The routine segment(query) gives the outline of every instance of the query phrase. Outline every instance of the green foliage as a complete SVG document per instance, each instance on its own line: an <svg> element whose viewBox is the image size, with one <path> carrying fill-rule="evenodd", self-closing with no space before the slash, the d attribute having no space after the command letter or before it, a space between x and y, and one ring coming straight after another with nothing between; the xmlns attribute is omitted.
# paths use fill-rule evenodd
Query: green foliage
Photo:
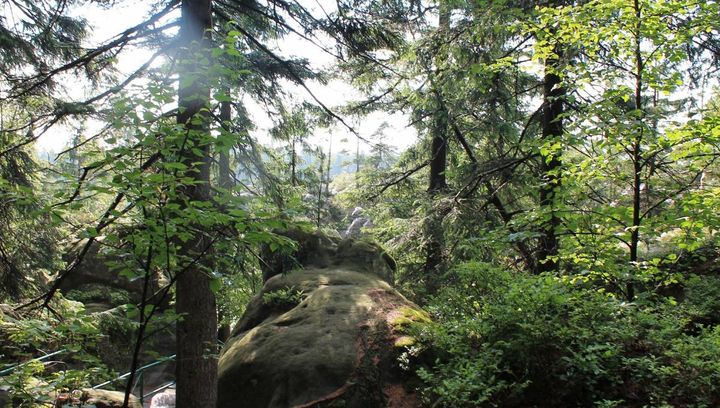
<svg viewBox="0 0 720 408"><path fill-rule="evenodd" d="M714 326L720 324L720 277L712 275L708 276L703 276L693 275L688 278L684 288L684 292L685 298L683 304L687 309L690 318L693 324L701 328L705 326Z"/></svg>
<svg viewBox="0 0 720 408"><path fill-rule="evenodd" d="M84 50L81 43L86 38L87 23L84 19L72 16L68 11L69 5L79 3L78 1L36 0L21 0L3 5L4 11L10 18L3 18L0 24L0 50L0 69L2 81L7 84L18 83L25 85L32 85L35 91L39 88L44 90L54 84L53 78L46 78L47 72L56 64L71 61L81 55ZM86 72L90 77L99 74L88 66ZM33 79L27 83L17 80L22 77Z"/></svg>
<svg viewBox="0 0 720 408"><path fill-rule="evenodd" d="M301 289L299 290L293 287L268 292L263 294L263 303L280 307L288 306L294 306L302 302L306 296Z"/></svg>
<svg viewBox="0 0 720 408"><path fill-rule="evenodd" d="M424 396L428 402L448 407L505 406L715 406L720 400L720 388L716 387L720 369L715 356L720 346L717 327L708 327L691 333L689 313L693 306L691 302L677 306L663 298L646 299L633 304L624 302L602 290L571 284L564 280L544 275L539 276L511 273L488 264L465 264L457 271L459 283L443 291L430 309L437 319L436 323L415 326L415 330L428 349L424 352L436 356L435 364L418 372L427 385ZM713 281L712 287L717 290L719 282Z"/></svg>
<svg viewBox="0 0 720 408"><path fill-rule="evenodd" d="M112 374L102 363L98 356L98 348L102 333L100 320L87 314L79 303L58 298L51 305L62 315L61 319L47 312L36 315L20 315L5 309L5 313L0 313L0 345L3 351L1 369L15 366L8 375L0 378L0 384L6 387L14 407L28 407L34 404L51 403L55 391L77 389L94 385L110 378ZM62 352L52 358L41 361L32 360L45 354L61 350Z"/></svg>
<svg viewBox="0 0 720 408"><path fill-rule="evenodd" d="M683 0L661 2L592 1L569 5L552 4L538 8L536 18L526 21L526 30L538 39L534 46L533 58L540 62L552 57L558 45L567 51L558 70L569 95L568 107L581 105L582 109L568 109L562 119L566 128L560 148L563 156L562 185L556 210L563 222L560 259L567 262L566 269L601 278L621 292L623 286L637 284L651 286L666 278L658 274L658 253L667 252L669 238L678 257L682 251L696 249L714 234L707 229L707 216L702 200L718 193L699 182L711 172L719 151L716 123L713 112L697 120L696 97L690 92L693 87L693 71L707 65L687 51L688 43L702 38L709 22L706 7L691 7ZM682 66L692 66L688 73Z"/></svg>
<svg viewBox="0 0 720 408"><path fill-rule="evenodd" d="M49 214L43 210L49 199L49 193L37 187L49 181L38 172L39 166L29 148L17 148L0 155L0 300L17 299L41 288L47 272L58 264L56 249L59 236L57 230L51 223ZM22 124L36 104L42 103L41 99L29 101L25 107L3 102L0 106L0 122L11 128ZM0 131L0 152L16 145L22 138L17 131L9 131L2 127Z"/></svg>
<svg viewBox="0 0 720 408"><path fill-rule="evenodd" d="M219 324L231 325L236 323L242 316L247 305L253 297L262 288L262 273L260 269L258 260L246 249L234 249L232 256L217 257L218 271L224 271L219 278L221 286L216 292L220 320Z"/></svg>
<svg viewBox="0 0 720 408"><path fill-rule="evenodd" d="M67 299L83 303L99 303L107 302L109 305L114 306L124 305L131 302L128 292L125 290L113 288L104 285L96 284L85 285L80 289L74 289L69 291L65 296Z"/></svg>
<svg viewBox="0 0 720 408"><path fill-rule="evenodd" d="M262 284L258 249L267 243L272 253L284 246L272 231L311 221L321 230L339 225L342 211L361 205L376 226L368 233L385 244L399 262L398 283L409 295L424 299L423 283L442 279L446 287L430 307L437 323L419 325L417 336L437 362L418 371L427 385L426 402L444 406L718 406L720 282L714 274L691 266L716 262L716 256L701 259L699 248L716 245L720 203L717 160L720 155L720 117L716 99L704 107L704 89L694 89L716 71L719 13L717 1L663 0L594 0L579 2L442 1L436 4L363 1L343 4L325 20L316 20L301 7L239 11L229 2L216 2L214 49L192 57L195 67L176 61L184 71L175 84L175 66L148 65L142 85L121 84L87 103L40 96L52 91L53 70L80 55L86 22L65 15L65 2L20 0L6 6L19 12L17 25L0 19L0 66L10 96L30 88L33 92L0 105L0 300L24 296L43 288L47 277L63 270L59 245L95 242L114 273L145 288L143 303L121 306L138 296L97 287L70 290L68 298L85 302L104 301L118 308L87 317L74 305L54 316L3 316L3 359L21 362L40 349L71 348L78 370L61 370L34 362L20 367L9 379L16 396L31 398L31 391L87 384L96 364L88 355L102 353L93 340L104 334L127 340L141 329L162 330L178 322L172 307L174 281L188 270L207 277L225 324L235 322ZM297 25L308 29L327 26L345 43L341 71L370 97L347 108L352 113L406 110L421 139L408 150L397 155L379 130L369 154L354 156L359 171L335 183L339 194L332 196L325 148L311 145L314 130L332 124L325 108L293 100L282 83L322 78L305 60L280 58L260 45ZM28 146L34 139L33 131L65 118L92 114L107 127L92 137L80 124L72 148L43 175ZM558 75L564 92L563 135L542 137L544 107L536 105L548 73ZM427 194L430 139L447 140L447 190ZM275 125L269 132L283 147L265 148L254 140L255 127L243 104L246 96L267 107ZM558 275L527 276L538 267L544 227L557 217ZM178 89L206 88L199 114L178 125L168 107L177 101ZM92 79L106 73L119 48L108 47L57 70L83 67ZM142 26L117 40L120 48L163 41L170 24L154 29ZM440 278L423 271L423 250L436 241L452 268ZM264 301L278 306L302 302L303 292L289 288L264 295ZM231 103L237 116L218 122L214 107ZM549 184L554 183L552 205L541 205ZM553 156L563 160L553 171L543 170ZM217 155L225 156L228 170L214 164ZM215 179L230 173L234 178L230 186ZM289 26L278 15L292 17Z"/></svg>

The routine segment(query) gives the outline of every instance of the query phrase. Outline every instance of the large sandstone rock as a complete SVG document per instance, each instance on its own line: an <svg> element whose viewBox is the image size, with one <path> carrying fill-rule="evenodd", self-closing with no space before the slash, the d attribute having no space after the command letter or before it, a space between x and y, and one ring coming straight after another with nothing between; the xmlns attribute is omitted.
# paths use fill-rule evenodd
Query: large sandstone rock
<svg viewBox="0 0 720 408"><path fill-rule="evenodd" d="M126 317L124 304L139 304L143 293L143 279L129 279L125 276L118 274L117 266L122 263L122 257L97 241L90 246L82 262L69 274L60 287L64 296L68 299L84 304L85 312L98 320L103 334L98 340L99 357L107 367L120 372L126 372L130 367L135 344L136 334ZM141 365L157 360L157 356L167 356L175 353L175 332L173 326L162 330L152 329L144 341L141 357ZM144 372L145 386L150 389L166 383L174 378L174 364L164 364ZM149 283L148 293L156 293L169 281L156 270ZM149 299L150 303L160 306L160 312L169 306L170 295L161 300L159 295ZM87 241L83 241L68 250L66 261L71 262ZM128 226L115 232L122 238L132 233Z"/></svg>
<svg viewBox="0 0 720 408"><path fill-rule="evenodd" d="M83 389L77 397L70 394L62 394L56 399L55 407L60 408L86 407L105 408L122 408L125 396L125 392L115 391L111 391L95 389ZM137 397L131 395L128 404L128 408L142 408L142 405Z"/></svg>
<svg viewBox="0 0 720 408"><path fill-rule="evenodd" d="M293 238L301 240L298 252L301 256L301 265L288 272L274 264L260 295L253 299L222 351L219 364L219 381L218 408L317 407L414 407L420 404L414 393L411 373L404 371L399 367L398 358L412 339L403 334L403 325L413 320L426 319L426 314L391 287L389 283L394 266L391 259L375 245L353 240L340 241L313 234L295 234ZM287 260L274 259L282 263Z"/></svg>

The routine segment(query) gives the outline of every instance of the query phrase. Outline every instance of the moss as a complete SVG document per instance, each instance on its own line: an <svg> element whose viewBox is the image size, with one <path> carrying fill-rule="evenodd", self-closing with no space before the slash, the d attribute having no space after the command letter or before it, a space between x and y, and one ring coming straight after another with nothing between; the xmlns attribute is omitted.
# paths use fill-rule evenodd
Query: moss
<svg viewBox="0 0 720 408"><path fill-rule="evenodd" d="M397 338L394 343L394 346L399 347L408 347L413 345L418 341L412 336L406 335L402 335Z"/></svg>
<svg viewBox="0 0 720 408"><path fill-rule="evenodd" d="M353 408L386 406L382 390L397 363L397 354L387 314L400 309L403 316L420 316L410 307L401 307L410 304L385 281L375 275L349 269L343 266L336 268L307 268L276 276L267 281L260 295L251 302L245 315L223 349L219 363L219 407L234 407L239 399L248 407L272 407L301 406L315 400L313 407L344 407ZM302 301L284 310L263 299L278 297L277 293L304 295Z"/></svg>
<svg viewBox="0 0 720 408"><path fill-rule="evenodd" d="M404 306L397 309L400 314L392 318L390 322L394 329L399 330L404 326L414 323L430 323L431 319L429 315L424 311L420 309L407 306Z"/></svg>
<svg viewBox="0 0 720 408"><path fill-rule="evenodd" d="M430 323L431 321L430 316L424 311L418 308L414 308L409 306L402 306L396 310L396 314L389 319L389 323L395 333L406 333L410 325L416 323ZM404 334L399 336L395 339L394 344L397 347L408 347L414 345L417 341L414 336L408 334Z"/></svg>

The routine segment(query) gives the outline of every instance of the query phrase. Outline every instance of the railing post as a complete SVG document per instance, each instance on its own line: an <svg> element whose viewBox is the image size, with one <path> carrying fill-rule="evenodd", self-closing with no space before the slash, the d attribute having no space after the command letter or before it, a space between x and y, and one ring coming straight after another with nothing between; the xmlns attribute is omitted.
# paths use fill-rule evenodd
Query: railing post
<svg viewBox="0 0 720 408"><path fill-rule="evenodd" d="M143 407L144 407L144 370L140 372L140 379L139 377L140 383L140 402Z"/></svg>

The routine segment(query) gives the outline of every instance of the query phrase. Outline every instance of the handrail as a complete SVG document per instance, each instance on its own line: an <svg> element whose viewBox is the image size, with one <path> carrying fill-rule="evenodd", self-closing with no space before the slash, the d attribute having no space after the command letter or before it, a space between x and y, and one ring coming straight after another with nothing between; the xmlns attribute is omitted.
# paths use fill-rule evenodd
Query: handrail
<svg viewBox="0 0 720 408"><path fill-rule="evenodd" d="M167 383L148 393L143 395L141 398L141 400L152 396L168 388L175 386L175 381L173 381Z"/></svg>
<svg viewBox="0 0 720 408"><path fill-rule="evenodd" d="M174 360L176 357L175 353L173 355L161 358L153 362L140 367L134 371L136 374L141 373L147 369L165 363L165 362ZM102 383L92 387L92 389L98 389L105 386L120 380L126 378L132 374L132 372L128 372L121 375L116 378Z"/></svg>
<svg viewBox="0 0 720 408"><path fill-rule="evenodd" d="M31 359L22 363L15 364L0 371L0 377L7 375L19 368L34 361L42 361L56 355L64 353L68 351L67 349L61 349L37 358ZM176 359L176 354L167 356L142 366L135 370L135 374L139 374L133 389L137 386L137 382L143 381L143 372L148 369ZM175 381L171 381L146 394L143 394L141 385L141 401L162 391L175 385ZM127 378L133 372L128 372L115 378L92 387L92 389L98 389L120 380Z"/></svg>
<svg viewBox="0 0 720 408"><path fill-rule="evenodd" d="M56 351L37 358L34 358L19 364L15 364L7 368L0 371L0 377L7 375L11 373L15 370L34 361L42 361L53 356L67 352L67 349L62 349Z"/></svg>

